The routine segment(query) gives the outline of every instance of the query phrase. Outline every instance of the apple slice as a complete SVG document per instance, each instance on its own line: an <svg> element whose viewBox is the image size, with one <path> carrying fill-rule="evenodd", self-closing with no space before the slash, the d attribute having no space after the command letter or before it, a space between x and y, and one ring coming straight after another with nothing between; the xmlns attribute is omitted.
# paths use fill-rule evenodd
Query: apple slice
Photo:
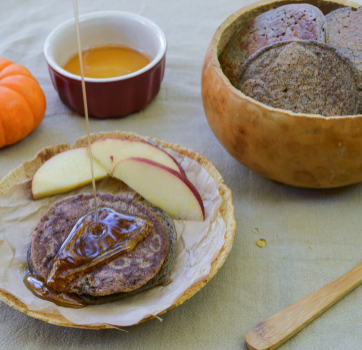
<svg viewBox="0 0 362 350"><path fill-rule="evenodd" d="M38 199L47 196L66 192L91 183L92 181L89 156L87 151L87 147L83 147L65 151L54 156L47 161L38 169L33 178L32 183L32 191L33 199ZM96 161L93 162L95 180L99 180L107 176L107 170Z"/></svg>
<svg viewBox="0 0 362 350"><path fill-rule="evenodd" d="M176 160L166 152L159 148L148 143L140 141L123 139L108 138L106 139L101 139L92 143L92 156L104 167L108 170L109 174L111 174L115 165L121 160L132 157L140 157L148 159L168 167L184 175L184 171Z"/></svg>
<svg viewBox="0 0 362 350"><path fill-rule="evenodd" d="M151 203L159 207L175 219L199 221L203 221L205 217L203 203L200 195L192 183L188 180L186 176L172 169L148 159L133 157L122 160L116 164L113 170L113 176L121 180Z"/></svg>

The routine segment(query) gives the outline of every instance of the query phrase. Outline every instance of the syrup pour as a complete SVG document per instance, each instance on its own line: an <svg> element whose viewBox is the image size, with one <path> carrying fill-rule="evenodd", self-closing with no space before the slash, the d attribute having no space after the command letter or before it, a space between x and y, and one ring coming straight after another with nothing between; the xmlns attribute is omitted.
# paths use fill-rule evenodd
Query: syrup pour
<svg viewBox="0 0 362 350"><path fill-rule="evenodd" d="M90 139L89 120L87 102L86 89L84 77L84 71L81 44L79 26L79 22L77 4L77 0L73 0L74 13L75 19L76 32L77 38L78 54L80 66L81 80L83 99L85 116L86 122L87 135L88 147L90 161L92 180L92 184L94 199L94 205L95 209L96 221L98 224L98 212L97 203L96 190L94 174L93 160L91 143Z"/></svg>
<svg viewBox="0 0 362 350"><path fill-rule="evenodd" d="M24 277L24 283L32 293L42 299L50 301L59 306L77 308L87 306L76 294L64 292L65 286L73 279L95 269L121 254L133 250L137 244L146 237L151 230L151 225L147 220L131 215L120 214L109 208L98 209L94 176L92 151L91 147L86 93L82 58L77 6L77 1L73 0L80 66L83 98L86 123L89 154L91 167L94 202L94 211L82 217L77 223L60 249L55 258L53 265L46 282L40 276L28 274Z"/></svg>
<svg viewBox="0 0 362 350"><path fill-rule="evenodd" d="M85 215L79 220L63 244L56 256L51 270L46 281L47 285L59 291L64 290L67 284L75 278L95 269L121 254L132 251L138 243L146 237L151 230L151 226L148 220L133 216L122 214L108 208L99 208L98 223L94 212Z"/></svg>

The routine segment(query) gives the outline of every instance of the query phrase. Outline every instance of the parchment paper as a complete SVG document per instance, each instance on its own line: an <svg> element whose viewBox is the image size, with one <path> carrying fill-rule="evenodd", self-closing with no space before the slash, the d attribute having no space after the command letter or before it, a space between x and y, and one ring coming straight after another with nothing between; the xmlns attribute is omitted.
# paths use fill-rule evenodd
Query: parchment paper
<svg viewBox="0 0 362 350"><path fill-rule="evenodd" d="M31 195L31 180L20 183L9 188L0 198L0 288L9 292L26 304L30 310L40 310L50 313L59 313L69 320L76 324L94 324L105 323L120 326L127 326L132 325L151 315L156 315L173 304L184 291L200 279L208 275L212 262L219 252L223 245L226 228L223 220L218 210L221 204L221 198L218 191L218 184L199 163L171 151L169 152L180 162L191 182L195 185L202 197L204 204L206 218L204 222L196 222L175 220L177 235L176 258L174 267L171 276L172 282L166 286L160 286L133 297L116 302L103 305L94 305L79 309L74 309L59 307L50 302L35 297L23 284L24 270L26 263L26 255L31 239L32 231L41 215L46 212L50 204L62 198L79 193L91 192L91 185L68 193L44 198L33 202ZM116 179L106 178L97 184L97 192L108 192L134 198L139 195Z"/></svg>

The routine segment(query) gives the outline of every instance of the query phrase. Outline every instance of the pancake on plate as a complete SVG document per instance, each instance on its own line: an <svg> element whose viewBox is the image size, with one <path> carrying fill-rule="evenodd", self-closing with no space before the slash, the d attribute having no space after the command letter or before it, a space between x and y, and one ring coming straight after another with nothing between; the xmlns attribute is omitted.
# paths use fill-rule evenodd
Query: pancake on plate
<svg viewBox="0 0 362 350"><path fill-rule="evenodd" d="M100 193L97 197L98 208L106 207L123 214L136 216L148 220L151 225L151 232L130 252L121 254L92 271L88 272L81 276L75 278L65 286L64 292L75 294L88 304L102 304L132 296L159 285L165 285L170 283L170 276L175 254L176 231L172 219L160 209L145 201L138 202L112 194ZM79 219L93 210L93 203L94 199L92 194L81 194L60 200L49 207L48 211L39 220L32 234L32 242L28 252L28 268L30 273L38 275L45 280L52 268L57 253Z"/></svg>

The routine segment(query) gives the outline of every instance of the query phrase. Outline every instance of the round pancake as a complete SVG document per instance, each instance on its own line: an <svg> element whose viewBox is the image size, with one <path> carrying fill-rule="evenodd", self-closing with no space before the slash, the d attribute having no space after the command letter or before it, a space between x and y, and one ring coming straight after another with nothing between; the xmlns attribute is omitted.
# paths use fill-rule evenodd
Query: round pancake
<svg viewBox="0 0 362 350"><path fill-rule="evenodd" d="M329 44L334 47L343 55L349 58L356 66L360 73L362 73L362 35L361 37L362 29L362 6L357 11L349 7L337 9L326 16L329 32Z"/></svg>
<svg viewBox="0 0 362 350"><path fill-rule="evenodd" d="M177 234L173 220L163 211L159 208L152 205L145 200L140 203L154 213L166 230L169 240L169 248L168 253L161 268L153 278L144 285L137 289L130 292L122 292L104 296L94 296L86 294L78 294L78 297L88 304L93 305L98 305L123 299L133 296L158 286L164 286L170 283L171 281L170 277L176 253L176 244ZM35 274L39 274L34 267L31 258L31 244L28 249L27 260L28 264L27 266L30 273Z"/></svg>
<svg viewBox="0 0 362 350"><path fill-rule="evenodd" d="M237 79L240 65L244 63L252 54L263 47L276 42L295 40L315 40L327 43L326 20L322 12L315 6L308 4L288 4L261 14L252 21L247 28L237 33L227 45L221 54L219 58L223 71L233 85L235 86Z"/></svg>
<svg viewBox="0 0 362 350"><path fill-rule="evenodd" d="M97 194L98 207L108 207L118 212L137 216L148 219L151 223L152 229L146 238L138 244L134 250L120 255L113 260L82 276L76 278L66 286L65 292L85 294L96 296L104 296L122 292L129 292L139 288L153 278L160 269L167 255L169 248L169 242L167 232L155 215L144 206L129 199L109 194ZM33 232L31 251L31 259L35 270L45 279L51 269L56 254L78 220L84 215L93 210L93 194L81 194L76 196L66 198L57 202L50 206L48 212L42 216Z"/></svg>
<svg viewBox="0 0 362 350"><path fill-rule="evenodd" d="M167 255L161 268L155 276L144 285L137 289L130 292L122 292L106 296L93 296L85 294L77 295L88 304L102 304L119 300L133 296L158 286L164 286L170 283L171 281L170 277L176 253L176 231L173 220L162 210L152 205L148 201L143 201L141 204L154 213L162 224L162 226L166 229L169 240L169 250Z"/></svg>
<svg viewBox="0 0 362 350"><path fill-rule="evenodd" d="M302 113L320 114L324 116L331 116L354 115L360 113L362 100L361 87L361 78L358 71L349 59L339 54L336 49L316 41L290 41L272 44L259 50L253 55L241 66L237 86L244 94L270 106Z"/></svg>

